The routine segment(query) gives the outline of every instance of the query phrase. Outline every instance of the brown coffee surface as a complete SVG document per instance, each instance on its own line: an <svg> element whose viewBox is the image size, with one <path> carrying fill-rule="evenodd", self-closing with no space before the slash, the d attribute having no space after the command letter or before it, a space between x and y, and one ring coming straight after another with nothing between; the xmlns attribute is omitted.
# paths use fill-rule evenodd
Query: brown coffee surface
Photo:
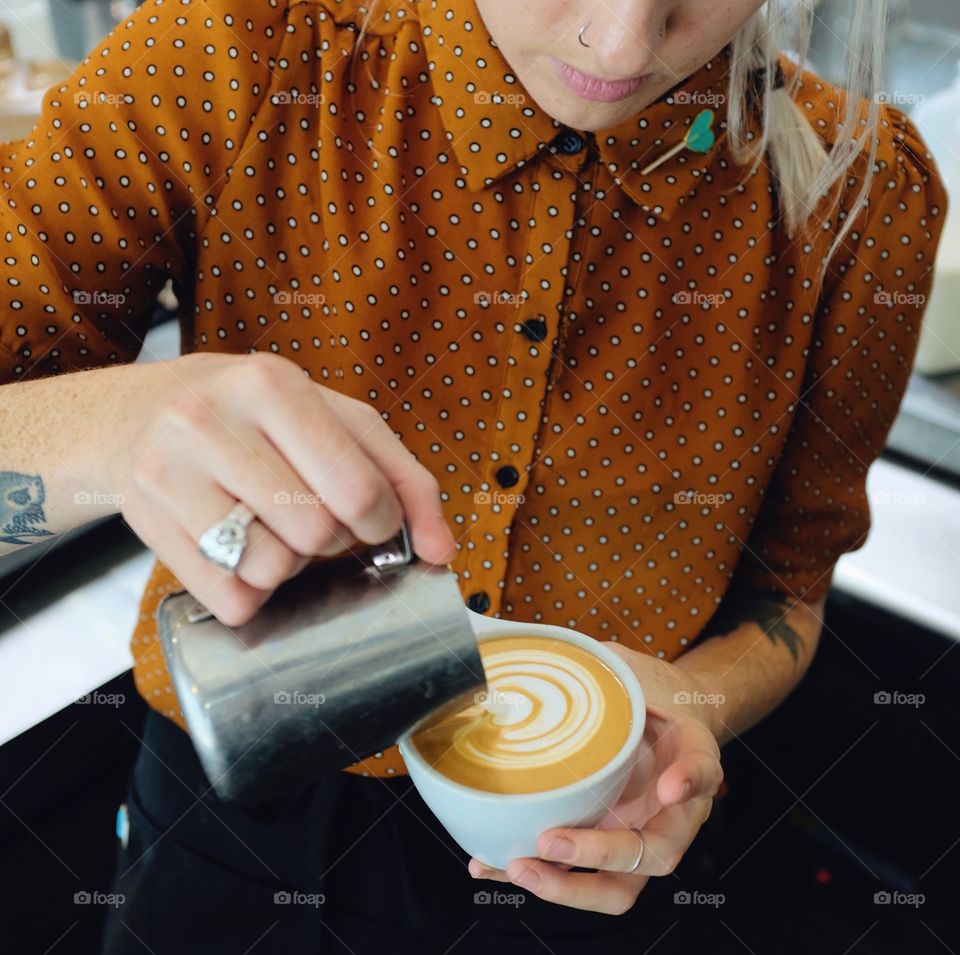
<svg viewBox="0 0 960 955"><path fill-rule="evenodd" d="M493 698L509 703L508 711L494 716L478 702L413 735L412 744L431 766L454 781L476 789L499 793L527 793L559 788L588 776L608 763L623 747L632 726L632 710L629 695L618 677L599 657L576 645L545 636L503 636L481 641L480 652Z"/></svg>

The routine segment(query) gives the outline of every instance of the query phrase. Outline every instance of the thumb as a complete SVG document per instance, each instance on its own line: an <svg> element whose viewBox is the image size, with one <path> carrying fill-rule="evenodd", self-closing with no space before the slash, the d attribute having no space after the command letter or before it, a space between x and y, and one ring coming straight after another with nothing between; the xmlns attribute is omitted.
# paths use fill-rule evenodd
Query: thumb
<svg viewBox="0 0 960 955"><path fill-rule="evenodd" d="M713 754L700 750L685 753L663 771L657 782L658 799L665 805L681 803L697 798L712 796L716 793L723 777L720 761Z"/></svg>
<svg viewBox="0 0 960 955"><path fill-rule="evenodd" d="M427 473L425 480L418 475L399 474L387 472L387 476L400 500L411 537L411 547L418 557L431 564L447 564L455 558L457 551L456 542L442 512L438 488L432 476Z"/></svg>

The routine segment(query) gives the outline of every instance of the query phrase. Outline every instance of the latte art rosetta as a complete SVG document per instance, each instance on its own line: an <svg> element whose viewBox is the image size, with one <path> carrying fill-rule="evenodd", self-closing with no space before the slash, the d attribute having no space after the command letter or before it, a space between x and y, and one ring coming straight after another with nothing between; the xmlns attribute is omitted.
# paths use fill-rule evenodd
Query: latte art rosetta
<svg viewBox="0 0 960 955"><path fill-rule="evenodd" d="M492 727L481 722L474 732L465 733L458 743L464 756L474 762L500 768L523 766L532 768L567 758L587 745L601 724L605 707L603 694L597 681L590 673L570 659L550 652L523 651L518 649L493 655L485 665L489 684L509 702L509 716L492 719Z"/></svg>
<svg viewBox="0 0 960 955"><path fill-rule="evenodd" d="M472 787L497 792L531 792L570 784L606 764L625 743L631 725L629 699L619 679L599 658L574 644L541 637L503 637L481 642L481 655L497 714L493 715L478 703L415 735L414 744L434 767L456 781Z"/></svg>

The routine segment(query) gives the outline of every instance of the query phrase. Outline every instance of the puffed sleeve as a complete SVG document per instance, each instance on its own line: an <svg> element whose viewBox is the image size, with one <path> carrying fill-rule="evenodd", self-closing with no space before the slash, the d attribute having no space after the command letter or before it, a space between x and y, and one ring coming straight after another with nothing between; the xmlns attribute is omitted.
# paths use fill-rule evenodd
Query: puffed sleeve
<svg viewBox="0 0 960 955"><path fill-rule="evenodd" d="M776 469L731 581L731 589L775 591L813 603L828 592L838 558L864 544L871 524L866 489L867 470L882 451L904 395L914 358L925 304L932 282L935 256L948 201L931 156L912 123L899 111L885 108L878 152L878 171L871 188L868 208L838 251L825 282L797 411ZM857 183L849 187L856 196Z"/></svg>
<svg viewBox="0 0 960 955"><path fill-rule="evenodd" d="M133 360L137 356L157 292L169 275L177 282L190 267L199 229L214 212L218 195L270 84L273 58L284 31L284 4L235 0L151 0L111 32L64 83L45 93L41 118L27 138L0 146L0 383Z"/></svg>

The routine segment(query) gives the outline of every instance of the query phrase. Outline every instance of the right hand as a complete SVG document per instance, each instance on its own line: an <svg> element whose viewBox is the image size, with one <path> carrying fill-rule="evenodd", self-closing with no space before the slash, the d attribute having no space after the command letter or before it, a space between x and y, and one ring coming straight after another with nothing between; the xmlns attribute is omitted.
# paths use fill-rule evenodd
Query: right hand
<svg viewBox="0 0 960 955"><path fill-rule="evenodd" d="M406 519L417 556L430 563L448 563L456 553L456 544L442 514L437 480L404 447L374 407L310 381L293 361L268 353L236 355L196 352L171 361L137 366L137 385L123 394L125 427L110 442L116 453L107 467L126 522L197 600L229 627L247 622L278 585L300 571L312 557L335 555L358 543L377 544L391 539ZM239 499L258 516L247 530L248 544L234 576L208 561L198 551L198 540L208 527L225 516Z"/></svg>

